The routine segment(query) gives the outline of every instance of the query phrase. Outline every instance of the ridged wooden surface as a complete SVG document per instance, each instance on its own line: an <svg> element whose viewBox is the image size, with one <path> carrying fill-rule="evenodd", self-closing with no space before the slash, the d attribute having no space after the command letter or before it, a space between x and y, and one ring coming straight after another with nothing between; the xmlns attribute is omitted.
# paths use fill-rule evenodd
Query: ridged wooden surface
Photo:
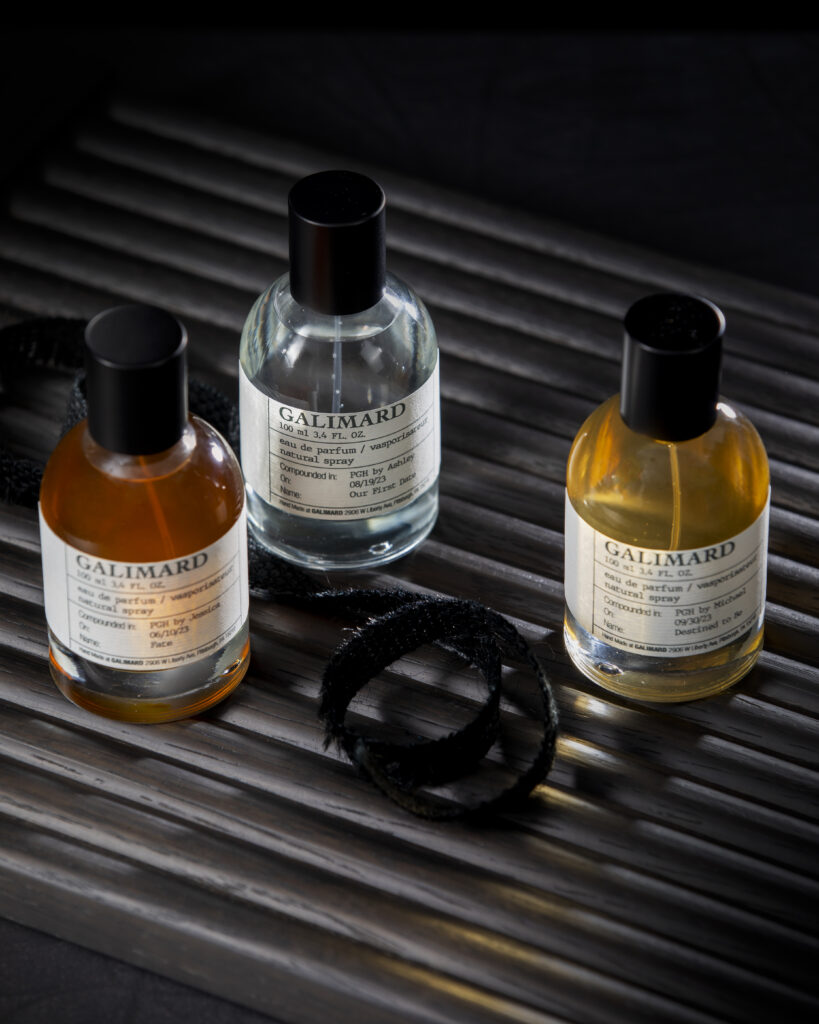
<svg viewBox="0 0 819 1024"><path fill-rule="evenodd" d="M203 718L157 727L133 727L95 718L64 701L48 678L36 516L26 509L0 507L0 913L291 1022L701 1024L815 1020L817 1009L817 754L819 693L819 301L680 262L365 167L388 191L389 268L415 285L431 309L441 342L444 450L440 520L431 538L409 558L355 582L402 585L480 600L512 618L545 660L559 702L563 730L553 771L525 808L490 825L428 824L393 807L322 742L315 704L323 664L348 623L253 600L251 672L230 702ZM727 695L661 710L609 697L572 670L562 649L562 505L565 461L573 433L594 405L617 389L621 314L640 294L667 288L704 293L724 307L729 322L723 386L757 424L771 456L773 487L766 648L755 671ZM0 323L35 315L88 316L122 299L162 303L189 325L192 371L235 394L239 331L255 295L286 268L286 190L301 174L339 164L333 157L189 115L119 103L74 131L13 189L0 225ZM481 693L478 680L424 649L394 665L359 701L359 715L422 727L450 727ZM23 379L1 396L0 431L23 454L45 457L56 439L68 381L56 372Z"/></svg>

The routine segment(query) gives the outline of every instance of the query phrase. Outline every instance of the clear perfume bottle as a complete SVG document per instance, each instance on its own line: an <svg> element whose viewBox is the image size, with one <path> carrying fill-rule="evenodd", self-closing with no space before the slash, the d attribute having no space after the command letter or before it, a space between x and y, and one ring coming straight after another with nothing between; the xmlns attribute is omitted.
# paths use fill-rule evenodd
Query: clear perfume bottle
<svg viewBox="0 0 819 1024"><path fill-rule="evenodd" d="M112 718L134 722L159 722L195 714L225 698L243 678L249 662L247 547L245 499L241 469L228 444L208 423L187 414L186 332L169 313L148 306L120 306L97 315L85 329L87 417L61 438L45 469L40 492L40 520L45 602L52 678L64 695L81 707Z"/></svg>
<svg viewBox="0 0 819 1024"><path fill-rule="evenodd" d="M757 432L747 418L718 396L724 316L712 303L695 297L660 294L637 301L626 314L621 393L604 402L581 426L568 458L566 495L565 640L572 661L586 676L618 694L653 701L681 701L710 695L729 687L751 669L762 648L770 487L767 454Z"/></svg>
<svg viewBox="0 0 819 1024"><path fill-rule="evenodd" d="M431 530L437 517L440 446L438 351L433 324L422 302L409 287L385 270L384 193L369 177L346 171L328 171L305 177L294 186L289 195L290 270L259 297L246 319L240 346L240 404L242 464L246 480L250 528L259 541L281 556L303 566L326 569L366 567L390 561L412 550Z"/></svg>

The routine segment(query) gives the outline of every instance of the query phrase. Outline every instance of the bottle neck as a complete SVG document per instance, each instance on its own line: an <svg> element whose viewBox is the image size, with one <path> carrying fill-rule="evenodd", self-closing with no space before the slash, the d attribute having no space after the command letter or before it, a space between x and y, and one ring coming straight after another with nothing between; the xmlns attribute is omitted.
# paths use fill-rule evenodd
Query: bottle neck
<svg viewBox="0 0 819 1024"><path fill-rule="evenodd" d="M331 343L341 340L361 340L378 335L390 328L406 305L406 286L389 274L380 299L375 305L357 312L341 315L325 314L301 304L291 292L289 275L284 275L277 284L273 297L275 312L278 319L290 332L318 341L325 340Z"/></svg>
<svg viewBox="0 0 819 1024"><path fill-rule="evenodd" d="M168 476L178 471L192 456L197 444L197 437L194 425L194 418L189 416L181 435L176 443L163 451L144 455L118 453L105 448L94 440L88 428L87 419L81 425L83 430L82 445L83 453L89 464L106 476L129 483L149 482Z"/></svg>

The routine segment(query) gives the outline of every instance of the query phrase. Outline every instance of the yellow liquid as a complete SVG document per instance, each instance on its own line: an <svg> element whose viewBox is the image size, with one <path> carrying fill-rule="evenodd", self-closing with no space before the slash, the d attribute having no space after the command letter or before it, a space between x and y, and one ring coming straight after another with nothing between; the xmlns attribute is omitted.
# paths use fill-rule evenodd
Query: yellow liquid
<svg viewBox="0 0 819 1024"><path fill-rule="evenodd" d="M665 550L703 548L733 537L745 530L759 517L767 503L770 483L768 461L762 441L750 421L722 401L713 427L701 436L678 443L661 442L633 431L621 420L618 396L613 396L593 413L582 426L571 449L567 470L567 494L576 512L591 527L616 540L641 547ZM622 695L654 701L679 701L710 695L731 685L751 669L762 647L762 619L743 637L713 652L679 657L650 657L621 650L585 632L567 608L565 624L566 647L575 664L589 678Z"/></svg>

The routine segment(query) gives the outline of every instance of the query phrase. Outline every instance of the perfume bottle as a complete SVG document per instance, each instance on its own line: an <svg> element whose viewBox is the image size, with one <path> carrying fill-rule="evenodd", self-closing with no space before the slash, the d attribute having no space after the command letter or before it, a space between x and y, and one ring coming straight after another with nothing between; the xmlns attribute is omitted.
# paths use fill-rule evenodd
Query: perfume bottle
<svg viewBox="0 0 819 1024"><path fill-rule="evenodd" d="M701 298L659 293L637 301L626 314L621 392L596 409L579 430L568 459L565 522L565 641L573 662L589 678L620 695L651 701L682 701L718 693L740 679L754 664L762 648L770 487L767 455L758 434L745 416L718 396L724 316L716 306Z"/></svg>
<svg viewBox="0 0 819 1024"><path fill-rule="evenodd" d="M158 308L122 305L99 314L87 325L85 337L87 417L64 435L46 466L40 492L40 530L51 674L58 688L76 705L108 717L131 722L160 722L196 714L230 694L245 674L249 659L246 513L241 468L227 443L209 424L187 413L186 331L174 317Z"/></svg>
<svg viewBox="0 0 819 1024"><path fill-rule="evenodd" d="M390 561L412 550L431 530L437 517L440 455L439 372L436 336L427 309L410 288L385 270L385 198L379 185L364 175L341 170L317 173L298 181L289 194L290 269L259 297L246 319L240 346L240 407L242 464L246 480L250 529L259 541L279 555L302 566L326 569L365 567Z"/></svg>

